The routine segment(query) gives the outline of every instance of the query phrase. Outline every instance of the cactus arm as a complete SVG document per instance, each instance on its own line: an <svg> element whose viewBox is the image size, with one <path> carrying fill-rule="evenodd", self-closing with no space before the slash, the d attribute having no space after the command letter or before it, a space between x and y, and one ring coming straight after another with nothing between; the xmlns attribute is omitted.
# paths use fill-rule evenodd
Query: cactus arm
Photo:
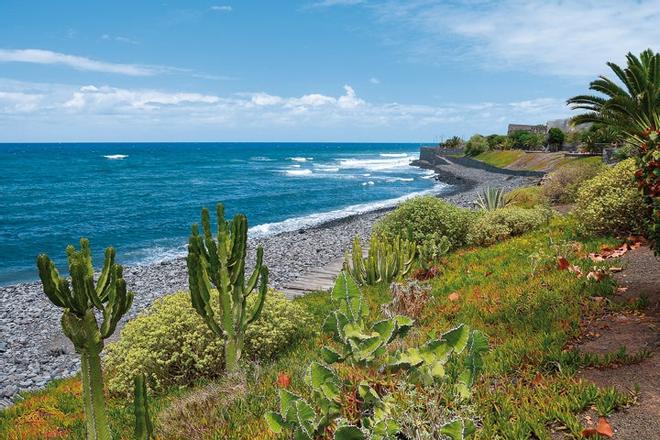
<svg viewBox="0 0 660 440"><path fill-rule="evenodd" d="M257 255L255 267L253 272L251 276L248 281L245 291L244 296L246 297L253 291L256 286L263 264L263 247L259 246L257 249Z"/></svg>
<svg viewBox="0 0 660 440"><path fill-rule="evenodd" d="M52 262L46 254L40 254L37 258L37 264L40 278L42 282L44 292L52 303L59 307L66 308L70 308L70 299L61 287L62 284L66 284L66 281L61 279Z"/></svg>
<svg viewBox="0 0 660 440"><path fill-rule="evenodd" d="M121 275L121 266L117 266L112 281L112 286L109 290L107 305L103 308L103 321L100 332L103 338L106 338L113 334L120 319L128 310L132 304L133 296L132 292L127 292L126 284Z"/></svg>
<svg viewBox="0 0 660 440"><path fill-rule="evenodd" d="M215 322L213 309L210 304L211 294L211 285L207 275L202 266L202 261L199 255L190 251L187 259L189 276L189 284L191 296L191 302L193 307L204 320L212 331L219 336L223 336L225 331Z"/></svg>
<svg viewBox="0 0 660 440"><path fill-rule="evenodd" d="M115 252L112 247L108 247L105 251L104 260L104 265L98 280L97 281L96 290L95 288L96 295L101 302L106 298L109 285L111 270L114 265Z"/></svg>
<svg viewBox="0 0 660 440"><path fill-rule="evenodd" d="M268 280L269 272L267 267L264 265L261 269L261 275L260 279L259 292L258 302L253 313L252 314L251 318L247 321L246 325L248 325L259 319L264 305L267 293Z"/></svg>

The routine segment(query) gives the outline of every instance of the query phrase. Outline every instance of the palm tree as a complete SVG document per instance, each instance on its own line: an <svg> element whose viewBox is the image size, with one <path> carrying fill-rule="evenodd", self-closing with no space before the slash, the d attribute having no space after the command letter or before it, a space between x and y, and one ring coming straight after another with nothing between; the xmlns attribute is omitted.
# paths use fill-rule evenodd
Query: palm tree
<svg viewBox="0 0 660 440"><path fill-rule="evenodd" d="M571 98L566 102L574 109L583 109L589 112L575 116L572 120L573 124L593 123L609 127L627 137L636 135L638 131L637 127L641 124L655 130L659 128L657 122L660 111L660 54L648 48L637 57L631 53L626 54L627 68L622 68L614 63L608 62L607 64L621 82L623 87L603 75L590 83L590 89L607 96L581 95Z"/></svg>

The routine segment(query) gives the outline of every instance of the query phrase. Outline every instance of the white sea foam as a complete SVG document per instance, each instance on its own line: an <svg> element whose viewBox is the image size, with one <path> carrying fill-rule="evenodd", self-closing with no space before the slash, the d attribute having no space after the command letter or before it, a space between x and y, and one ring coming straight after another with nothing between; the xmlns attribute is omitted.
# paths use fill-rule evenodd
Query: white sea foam
<svg viewBox="0 0 660 440"><path fill-rule="evenodd" d="M406 153L382 153L378 156L383 157L388 157L392 158L403 157L408 157L408 154Z"/></svg>
<svg viewBox="0 0 660 440"><path fill-rule="evenodd" d="M424 179L431 179L435 178L436 174L435 171L431 170L427 170L427 172L421 177Z"/></svg>
<svg viewBox="0 0 660 440"><path fill-rule="evenodd" d="M341 209L320 213L311 214L306 216L296 217L277 222L264 224L255 226L249 229L250 237L262 237L285 232L293 231L318 225L326 222L364 213L376 210L395 206L403 201L416 196L430 194L437 194L442 192L448 185L438 184L431 189L423 191L411 193L397 198L361 204L352 205Z"/></svg>
<svg viewBox="0 0 660 440"><path fill-rule="evenodd" d="M292 168L299 168L302 166L299 164L293 164L288 167Z"/></svg>
<svg viewBox="0 0 660 440"><path fill-rule="evenodd" d="M369 181L368 182L364 182L363 181L362 186L374 185L375 184L374 181Z"/></svg>
<svg viewBox="0 0 660 440"><path fill-rule="evenodd" d="M315 165L315 168L319 170L319 171L326 172L334 173L339 171L339 167L334 166L322 165Z"/></svg>
<svg viewBox="0 0 660 440"><path fill-rule="evenodd" d="M104 155L103 157L110 160L121 160L128 157L128 155L119 154L116 154L112 155Z"/></svg>
<svg viewBox="0 0 660 440"><path fill-rule="evenodd" d="M248 160L255 161L271 161L275 160L264 156L254 156L256 157L252 157Z"/></svg>
<svg viewBox="0 0 660 440"><path fill-rule="evenodd" d="M385 178L385 181L388 182L410 182L414 181L414 178L413 178L394 177L390 178Z"/></svg>
<svg viewBox="0 0 660 440"><path fill-rule="evenodd" d="M291 169L287 170L283 170L287 176L308 176L313 174L312 170L308 169Z"/></svg>
<svg viewBox="0 0 660 440"><path fill-rule="evenodd" d="M305 162L313 160L313 157L291 157L287 159L297 162Z"/></svg>
<svg viewBox="0 0 660 440"><path fill-rule="evenodd" d="M340 159L339 164L340 168L347 169L364 169L370 171L380 171L393 170L399 168L404 168L409 166L410 162L415 157L407 155L404 157L373 159L357 159L353 158L347 159Z"/></svg>

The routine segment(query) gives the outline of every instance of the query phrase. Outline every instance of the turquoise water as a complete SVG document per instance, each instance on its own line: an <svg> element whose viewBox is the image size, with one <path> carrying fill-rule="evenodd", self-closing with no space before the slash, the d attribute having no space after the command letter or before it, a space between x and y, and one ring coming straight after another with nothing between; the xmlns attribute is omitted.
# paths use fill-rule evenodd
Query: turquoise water
<svg viewBox="0 0 660 440"><path fill-rule="evenodd" d="M102 144L0 144L0 285L36 279L35 256L44 251L55 259L59 267L64 267L64 247L84 236L90 238L98 266L103 248L112 244L117 250L119 261L124 264L154 263L183 254L191 224L198 221L201 208L223 201L230 216L239 211L249 216L252 237L292 230L375 208L394 204L396 200L416 193L440 190L427 172L408 165L410 160L418 157L418 144L236 143L180 143Z"/></svg>

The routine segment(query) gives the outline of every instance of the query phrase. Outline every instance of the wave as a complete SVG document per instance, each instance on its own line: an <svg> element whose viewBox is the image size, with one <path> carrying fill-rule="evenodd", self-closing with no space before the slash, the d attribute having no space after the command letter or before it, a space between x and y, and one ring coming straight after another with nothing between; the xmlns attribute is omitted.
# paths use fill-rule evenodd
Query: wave
<svg viewBox="0 0 660 440"><path fill-rule="evenodd" d="M284 170L285 174L288 176L306 176L311 175L313 174L312 170L306 169L290 169L288 170Z"/></svg>
<svg viewBox="0 0 660 440"><path fill-rule="evenodd" d="M328 172L334 173L339 171L339 167L334 166L322 165L315 165L315 168L319 170L319 171Z"/></svg>
<svg viewBox="0 0 660 440"><path fill-rule="evenodd" d="M297 162L305 162L313 160L313 157L291 157L287 159Z"/></svg>
<svg viewBox="0 0 660 440"><path fill-rule="evenodd" d="M275 160L264 156L256 156L254 157L250 157L250 159L248 160L255 161L273 161Z"/></svg>
<svg viewBox="0 0 660 440"><path fill-rule="evenodd" d="M382 153L378 155L381 157L388 157L392 158L403 157L408 157L408 154L406 153Z"/></svg>
<svg viewBox="0 0 660 440"><path fill-rule="evenodd" d="M298 217L291 218L278 222L262 224L253 227L248 230L250 237L258 238L277 234L285 232L289 232L320 225L327 222L340 219L381 209L393 207L402 202L410 198L422 195L433 194L441 194L448 185L442 184L437 184L431 189L412 193L396 198L367 203L353 205L340 209Z"/></svg>
<svg viewBox="0 0 660 440"><path fill-rule="evenodd" d="M385 178L385 181L388 182L410 182L414 181L414 178L392 177L394 178Z"/></svg>
<svg viewBox="0 0 660 440"><path fill-rule="evenodd" d="M371 171L382 171L408 167L415 156L406 156L404 157L376 159L356 159L352 158L348 159L340 159L339 164L340 168L349 169L363 169Z"/></svg>
<svg viewBox="0 0 660 440"><path fill-rule="evenodd" d="M375 184L374 181L367 181L369 182L364 182L363 181L362 186L366 186L368 185L370 186Z"/></svg>
<svg viewBox="0 0 660 440"><path fill-rule="evenodd" d="M436 175L436 172L433 170L427 170L426 174L420 177L422 178L425 179L434 179Z"/></svg>
<svg viewBox="0 0 660 440"><path fill-rule="evenodd" d="M104 155L103 157L110 160L121 160L128 157L128 155L119 154L116 154L112 155Z"/></svg>

